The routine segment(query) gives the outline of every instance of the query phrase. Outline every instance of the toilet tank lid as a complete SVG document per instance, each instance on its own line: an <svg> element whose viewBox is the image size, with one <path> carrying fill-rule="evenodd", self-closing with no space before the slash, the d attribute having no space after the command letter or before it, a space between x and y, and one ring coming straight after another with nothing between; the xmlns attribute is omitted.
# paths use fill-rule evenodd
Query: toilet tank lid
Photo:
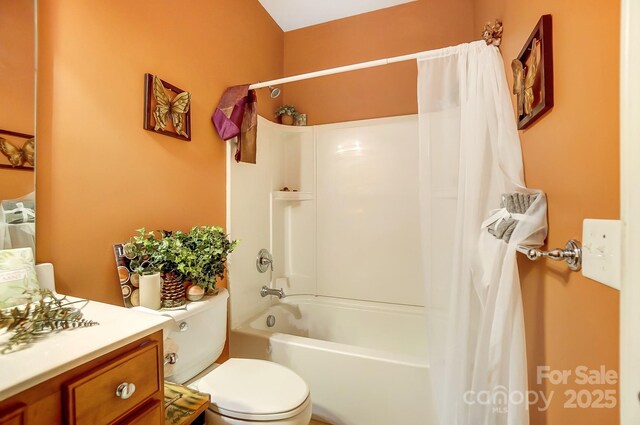
<svg viewBox="0 0 640 425"><path fill-rule="evenodd" d="M309 395L309 389L305 381L293 371L279 364L268 361L251 359L231 358L200 380L197 388L211 395L211 404L214 409L252 415L271 415L293 411L302 405Z"/></svg>
<svg viewBox="0 0 640 425"><path fill-rule="evenodd" d="M193 315L207 308L226 308L226 305L229 294L226 288L219 288L218 294L210 296L206 296L198 301L189 301L183 308L154 310L139 306L133 307L134 310L157 315L161 315L173 318L175 322L180 322Z"/></svg>

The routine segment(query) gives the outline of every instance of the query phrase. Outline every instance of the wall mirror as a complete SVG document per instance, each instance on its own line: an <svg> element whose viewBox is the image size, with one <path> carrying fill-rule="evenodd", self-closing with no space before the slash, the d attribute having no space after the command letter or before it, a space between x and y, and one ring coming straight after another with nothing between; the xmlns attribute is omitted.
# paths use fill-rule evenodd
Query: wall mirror
<svg viewBox="0 0 640 425"><path fill-rule="evenodd" d="M36 0L0 0L0 91L2 98L0 105L0 249L31 247L35 252L35 104L36 82Z"/></svg>

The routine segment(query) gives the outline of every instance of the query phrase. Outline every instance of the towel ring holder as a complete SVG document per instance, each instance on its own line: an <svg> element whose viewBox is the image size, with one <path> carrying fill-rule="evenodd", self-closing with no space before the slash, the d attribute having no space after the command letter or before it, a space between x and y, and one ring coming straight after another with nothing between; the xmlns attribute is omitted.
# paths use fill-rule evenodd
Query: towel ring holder
<svg viewBox="0 0 640 425"><path fill-rule="evenodd" d="M529 260L534 261L544 257L556 261L565 261L572 271L578 271L581 269L582 261L582 251L580 242L572 239L567 242L563 249L556 248L549 251L544 251L534 248L521 246L517 249L526 255Z"/></svg>

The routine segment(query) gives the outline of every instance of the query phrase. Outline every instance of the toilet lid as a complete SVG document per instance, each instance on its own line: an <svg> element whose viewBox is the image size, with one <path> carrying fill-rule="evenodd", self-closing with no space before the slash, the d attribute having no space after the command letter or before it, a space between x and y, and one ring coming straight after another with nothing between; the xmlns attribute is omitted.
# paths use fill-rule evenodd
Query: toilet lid
<svg viewBox="0 0 640 425"><path fill-rule="evenodd" d="M307 384L296 373L277 363L262 360L233 358L228 360L205 376L198 384L199 389L211 395L211 409L223 415L237 417L275 415L279 417L290 417L300 412L308 403L309 390Z"/></svg>

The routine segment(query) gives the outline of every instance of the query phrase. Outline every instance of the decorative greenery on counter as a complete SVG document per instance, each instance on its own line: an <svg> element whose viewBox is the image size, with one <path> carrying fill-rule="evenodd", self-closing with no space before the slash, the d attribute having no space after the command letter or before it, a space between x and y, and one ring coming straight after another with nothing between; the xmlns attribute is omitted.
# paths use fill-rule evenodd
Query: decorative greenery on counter
<svg viewBox="0 0 640 425"><path fill-rule="evenodd" d="M25 348L30 344L52 332L98 325L98 322L84 319L81 310L88 302L87 300L71 301L65 296L57 296L48 290L40 289L25 292L25 296L29 300L26 304L6 309L0 311L0 329L13 334L7 340L3 337L0 343L0 354L7 354Z"/></svg>
<svg viewBox="0 0 640 425"><path fill-rule="evenodd" d="M294 106L290 105L284 105L280 107L275 111L275 117L277 118L283 115L287 115L291 116L295 118L298 114L298 113Z"/></svg>
<svg viewBox="0 0 640 425"><path fill-rule="evenodd" d="M214 226L196 226L191 229L186 239L185 244L195 257L193 262L189 266L187 277L194 283L206 289L211 289L215 287L216 279L224 277L225 263L228 255L234 250L239 241L230 241L222 228Z"/></svg>
<svg viewBox="0 0 640 425"><path fill-rule="evenodd" d="M137 229L138 234L132 237L129 243L124 246L125 255L131 259L131 269L138 273L159 271L165 273L174 272L180 277L185 277L187 264L191 261L190 253L182 243L185 235L180 231L173 232L165 231L151 231L147 232L145 228Z"/></svg>
<svg viewBox="0 0 640 425"><path fill-rule="evenodd" d="M125 254L131 259L131 268L138 273L153 271L160 271L164 273L174 273L184 280L188 280L206 289L215 288L216 279L224 276L226 258L237 245L238 241L230 241L222 228L215 226L195 226L187 234L180 231L170 232L166 231L158 232L151 231L147 232L145 228L137 229L138 235L133 236L129 243L125 245Z"/></svg>

